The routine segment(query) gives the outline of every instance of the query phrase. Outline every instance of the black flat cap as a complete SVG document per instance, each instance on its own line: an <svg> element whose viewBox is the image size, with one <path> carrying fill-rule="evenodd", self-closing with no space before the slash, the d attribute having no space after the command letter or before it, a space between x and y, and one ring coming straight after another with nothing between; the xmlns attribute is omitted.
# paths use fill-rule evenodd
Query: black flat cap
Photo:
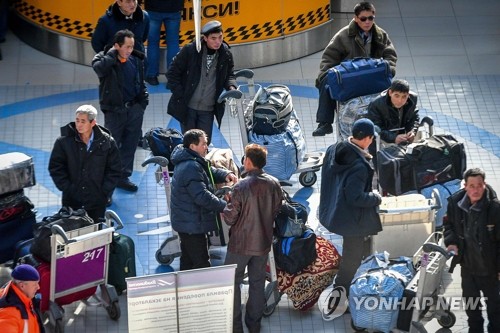
<svg viewBox="0 0 500 333"><path fill-rule="evenodd" d="M214 21L210 21L203 26L201 30L201 33L204 35L209 35L210 33L222 31L222 23L216 20L212 20Z"/></svg>

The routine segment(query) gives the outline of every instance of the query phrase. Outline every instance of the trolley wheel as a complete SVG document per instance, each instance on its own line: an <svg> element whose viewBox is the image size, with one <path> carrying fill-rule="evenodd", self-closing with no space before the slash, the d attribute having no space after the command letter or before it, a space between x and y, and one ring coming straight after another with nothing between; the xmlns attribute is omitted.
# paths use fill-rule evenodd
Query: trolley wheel
<svg viewBox="0 0 500 333"><path fill-rule="evenodd" d="M365 330L365 328L357 327L354 323L353 319L351 318L350 324L352 329L356 332L364 332Z"/></svg>
<svg viewBox="0 0 500 333"><path fill-rule="evenodd" d="M315 183L317 180L317 176L315 172L313 171L306 171L308 172L304 172L300 173L299 177L299 181L302 186L306 187L310 187L315 184Z"/></svg>
<svg viewBox="0 0 500 333"><path fill-rule="evenodd" d="M64 324L62 319L56 319L54 325L54 333L64 333Z"/></svg>
<svg viewBox="0 0 500 333"><path fill-rule="evenodd" d="M110 319L117 321L121 316L121 310L118 301L113 301L106 309L107 312Z"/></svg>
<svg viewBox="0 0 500 333"><path fill-rule="evenodd" d="M162 254L160 249L156 251L155 256L156 259L158 263L166 265L171 265L175 258L171 255L162 255Z"/></svg>
<svg viewBox="0 0 500 333"><path fill-rule="evenodd" d="M456 318L455 314L450 311L447 311L447 313L437 319L438 323L444 328L449 328L453 327L456 322Z"/></svg>
<svg viewBox="0 0 500 333"><path fill-rule="evenodd" d="M278 289L277 291L276 284L277 283L270 283L266 285L265 291L265 295L266 305L263 312L263 316L266 317L270 316L275 311L276 307L279 302L281 298L281 294ZM274 293L274 302L271 304L269 304L269 301L273 295Z"/></svg>

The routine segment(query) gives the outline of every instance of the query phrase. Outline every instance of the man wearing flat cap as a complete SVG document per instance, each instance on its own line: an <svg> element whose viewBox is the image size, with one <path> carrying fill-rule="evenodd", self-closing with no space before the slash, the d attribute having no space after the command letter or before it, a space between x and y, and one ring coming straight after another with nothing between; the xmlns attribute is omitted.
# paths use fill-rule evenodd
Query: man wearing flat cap
<svg viewBox="0 0 500 333"><path fill-rule="evenodd" d="M342 141L330 146L325 154L321 174L322 178L320 195L319 214L320 223L330 231L343 236L343 251L341 264L335 282L335 286L344 288L344 295L348 295L350 285L355 273L363 258L370 254L371 241L370 236L376 234L383 229L377 209L381 202L381 195L372 191L372 181L374 173L374 169L370 161L372 157L367 150L375 136L375 126L371 120L362 118L358 120L353 124L351 137L346 141Z"/></svg>
<svg viewBox="0 0 500 333"><path fill-rule="evenodd" d="M180 122L183 133L191 129L202 129L207 135L209 145L212 137L212 131L214 116L220 126L224 114L225 102L217 103L218 96L225 90L236 89L237 85L233 71L234 65L233 56L229 50L229 46L223 42L223 32L221 22L213 20L206 23L201 30L202 37L200 50L198 53L195 41L183 47L175 57L167 73L167 87L172 93L168 106L168 113Z"/></svg>
<svg viewBox="0 0 500 333"><path fill-rule="evenodd" d="M39 283L40 277L38 271L33 267L24 263L14 268L11 274L12 280L0 289L0 327L2 333L32 333L45 332L41 319L40 312L40 306L34 296L40 288Z"/></svg>

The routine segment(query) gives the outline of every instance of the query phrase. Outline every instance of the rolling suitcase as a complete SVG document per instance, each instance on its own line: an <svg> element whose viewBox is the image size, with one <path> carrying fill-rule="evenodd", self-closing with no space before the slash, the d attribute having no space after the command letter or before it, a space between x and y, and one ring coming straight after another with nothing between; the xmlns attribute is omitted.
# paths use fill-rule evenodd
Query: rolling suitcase
<svg viewBox="0 0 500 333"><path fill-rule="evenodd" d="M25 154L18 152L11 152L13 153L0 154L0 194L3 194L20 190L24 188L36 185L34 164L32 158Z"/></svg>
<svg viewBox="0 0 500 333"><path fill-rule="evenodd" d="M16 251L16 244L21 241L33 238L33 228L36 223L36 216L34 211L30 209L26 212L6 222L0 223L0 235L1 239L0 244L0 263L3 263L13 259Z"/></svg>
<svg viewBox="0 0 500 333"><path fill-rule="evenodd" d="M136 277L135 247L134 241L127 235L115 233L113 236L113 240L110 245L110 249L108 271L108 279L107 283L114 286L119 296L127 287L125 279L128 277Z"/></svg>
<svg viewBox="0 0 500 333"><path fill-rule="evenodd" d="M369 58L356 58L344 61L340 64L328 70L327 75L327 83L331 98L338 101L343 102L355 97L379 93L386 89L391 85L392 75L389 64L386 60Z"/></svg>
<svg viewBox="0 0 500 333"><path fill-rule="evenodd" d="M39 273L40 277L40 283L39 281L40 288L39 292L41 293L41 313L45 312L49 310L50 290L50 276L51 274L50 263L42 261L40 263L36 268ZM89 288L67 295L56 298L55 301L60 306L66 305L81 300L85 300L94 295L97 289L97 285ZM65 278L71 279L71 276L66 276Z"/></svg>

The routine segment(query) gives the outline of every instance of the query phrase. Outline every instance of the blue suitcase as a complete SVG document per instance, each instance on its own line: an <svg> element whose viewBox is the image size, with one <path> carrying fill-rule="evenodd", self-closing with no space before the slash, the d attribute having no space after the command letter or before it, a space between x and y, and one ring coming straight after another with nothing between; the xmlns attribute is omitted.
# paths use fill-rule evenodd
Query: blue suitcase
<svg viewBox="0 0 500 333"><path fill-rule="evenodd" d="M391 85L392 75L389 64L386 60L369 58L355 58L353 59L344 61L340 64L328 70L327 77L327 83L331 98L338 101L343 102L356 97L379 93L386 89Z"/></svg>

